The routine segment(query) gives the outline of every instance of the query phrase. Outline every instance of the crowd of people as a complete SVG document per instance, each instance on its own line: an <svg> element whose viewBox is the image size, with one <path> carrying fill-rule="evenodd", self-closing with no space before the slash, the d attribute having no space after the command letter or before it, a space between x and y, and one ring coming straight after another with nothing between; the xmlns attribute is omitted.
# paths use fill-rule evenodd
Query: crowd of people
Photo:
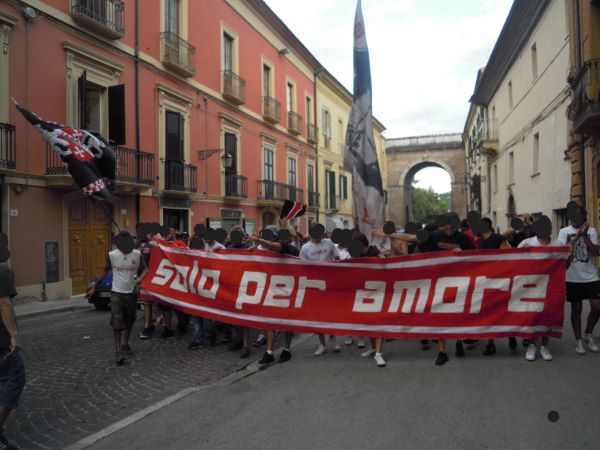
<svg viewBox="0 0 600 450"><path fill-rule="evenodd" d="M116 364L121 364L132 352L129 340L136 315L136 284L142 281L146 274L152 248L157 239L165 239L182 248L193 248L211 251L233 249L240 250L257 248L294 256L306 261L322 261L369 257L383 259L392 256L441 251L496 250L545 246L565 246L570 249L566 279L566 300L571 306L571 322L575 339L575 352L581 355L600 351L593 337L593 330L600 317L600 277L593 258L600 255L597 231L587 223L585 210L581 208L571 216L570 225L559 230L557 239L552 239L552 222L545 216L534 218L528 214L520 216L520 226L499 233L490 219L477 219L476 226L451 213L439 217L437 222L423 226L414 223L401 232L375 230L373 235L388 238L391 245L384 247L374 246L360 231L326 233L322 225L313 223L306 237L284 220L279 227L268 226L257 235L246 235L240 227L233 227L228 233L197 226L193 236L171 230L167 236L148 234L140 239L138 249L133 248L133 237L124 231L116 238L122 240L117 249L110 252L107 258L106 271L112 270L111 322L114 332ZM194 328L193 339L187 347L191 350L217 345L217 341L228 344L231 351L241 351L240 358L249 358L251 346L267 346L259 364L268 364L275 361L273 346L280 333L272 330L259 330L257 339L251 343L249 329L188 315L163 304L143 302L143 328L138 338L147 339L153 336L168 339L178 333L185 336L190 323ZM372 357L377 365L383 368L386 364L383 354L384 338L374 336L369 339L358 337L346 337L344 345L353 345L356 338L358 347L364 350L361 356L367 358ZM545 362L553 359L549 346L549 336L543 336L539 339L523 341L526 361L534 361L538 353ZM341 347L335 335L329 336L329 347L325 335L318 334L319 343L313 356L321 356L329 350L339 352ZM292 332L285 332L283 346L277 362L284 363L291 359ZM438 350L435 365L444 365L449 359L445 339L434 340ZM478 340L458 340L455 344L455 356L465 357L465 346L474 346ZM584 300L590 300L590 313L582 336L582 305ZM482 355L493 356L497 351L495 339L488 339ZM515 350L518 344L516 337L509 337L508 342L510 349ZM429 349L430 340L420 340L423 350ZM178 319L177 330L172 327L173 311ZM159 335L156 331L157 327L163 328Z"/></svg>

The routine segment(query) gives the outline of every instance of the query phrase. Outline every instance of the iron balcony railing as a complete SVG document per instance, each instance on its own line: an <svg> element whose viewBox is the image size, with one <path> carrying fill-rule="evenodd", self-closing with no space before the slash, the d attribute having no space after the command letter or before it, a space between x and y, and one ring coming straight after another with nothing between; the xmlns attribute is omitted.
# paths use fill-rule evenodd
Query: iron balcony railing
<svg viewBox="0 0 600 450"><path fill-rule="evenodd" d="M313 208L318 208L320 205L320 195L318 192L308 191L308 207Z"/></svg>
<svg viewBox="0 0 600 450"><path fill-rule="evenodd" d="M116 164L116 183L140 184L151 186L154 184L154 155L146 152L137 152L136 150L120 146L114 146L113 150L115 154ZM46 175L68 175L67 167L62 161L57 152L50 146L46 144Z"/></svg>
<svg viewBox="0 0 600 450"><path fill-rule="evenodd" d="M125 6L123 1L119 0L72 0L72 6L71 13L74 19L92 25L98 25L102 28L98 31L104 31L109 37L116 38L121 38L124 34L124 16Z"/></svg>
<svg viewBox="0 0 600 450"><path fill-rule="evenodd" d="M239 175L231 174L225 174L225 196L230 197L247 198L247 177Z"/></svg>
<svg viewBox="0 0 600 450"><path fill-rule="evenodd" d="M307 141L314 144L318 142L318 130L315 124L308 123L307 126Z"/></svg>
<svg viewBox="0 0 600 450"><path fill-rule="evenodd" d="M170 190L186 192L197 192L197 170L196 166L190 165L180 161L167 159L165 162L165 190Z"/></svg>
<svg viewBox="0 0 600 450"><path fill-rule="evenodd" d="M0 123L0 169L7 169L14 170L16 167L16 126L4 123Z"/></svg>
<svg viewBox="0 0 600 450"><path fill-rule="evenodd" d="M194 57L196 50L189 42L184 40L176 34L171 32L161 32L162 52L162 63L185 76L191 76L195 74L195 70Z"/></svg>
<svg viewBox="0 0 600 450"><path fill-rule="evenodd" d="M569 120L573 121L573 131L577 133L582 132L587 132L600 133L600 59L593 59L585 62L579 71L569 82L573 90L571 103L567 109L567 116Z"/></svg>
<svg viewBox="0 0 600 450"><path fill-rule="evenodd" d="M266 121L273 123L277 123L281 121L281 103L275 99L269 96L263 96L263 116Z"/></svg>
<svg viewBox="0 0 600 450"><path fill-rule="evenodd" d="M289 110L288 115L288 119L287 117L288 122L287 126L290 133L297 135L301 133L301 128L302 116L301 116L297 113Z"/></svg>
<svg viewBox="0 0 600 450"><path fill-rule="evenodd" d="M284 200L298 201L302 202L304 198L303 190L294 186L269 180L258 180L257 185L258 199L263 200L286 201Z"/></svg>
<svg viewBox="0 0 600 450"><path fill-rule="evenodd" d="M244 79L243 79L233 72L229 70L223 71L223 96L228 100L233 103L237 105L244 104L246 100L245 93L245 87L246 83Z"/></svg>

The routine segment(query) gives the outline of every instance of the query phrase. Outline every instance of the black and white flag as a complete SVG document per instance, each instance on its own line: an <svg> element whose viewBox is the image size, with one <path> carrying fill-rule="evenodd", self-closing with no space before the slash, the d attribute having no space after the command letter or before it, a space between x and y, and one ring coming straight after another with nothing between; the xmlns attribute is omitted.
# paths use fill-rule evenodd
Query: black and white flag
<svg viewBox="0 0 600 450"><path fill-rule="evenodd" d="M354 79L353 102L347 129L344 157L344 168L353 173L353 180L352 187L354 216L358 221L359 229L371 240L373 228L382 228L384 224L384 194L376 147L373 135L372 92L369 55L360 0L358 0L355 18L354 33Z"/></svg>

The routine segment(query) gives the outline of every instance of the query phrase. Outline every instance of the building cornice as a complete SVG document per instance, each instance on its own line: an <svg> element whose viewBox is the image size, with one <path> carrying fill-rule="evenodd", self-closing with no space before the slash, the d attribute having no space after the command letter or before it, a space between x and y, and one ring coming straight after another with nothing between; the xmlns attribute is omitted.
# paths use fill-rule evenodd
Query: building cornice
<svg viewBox="0 0 600 450"><path fill-rule="evenodd" d="M508 72L518 57L550 3L550 0L515 0L513 4L480 79L470 100L471 103L487 106L496 92Z"/></svg>

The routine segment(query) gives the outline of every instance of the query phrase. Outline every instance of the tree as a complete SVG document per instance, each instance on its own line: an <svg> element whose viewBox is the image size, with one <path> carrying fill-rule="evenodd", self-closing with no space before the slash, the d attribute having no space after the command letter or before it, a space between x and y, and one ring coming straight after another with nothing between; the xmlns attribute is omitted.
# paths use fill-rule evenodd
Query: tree
<svg viewBox="0 0 600 450"><path fill-rule="evenodd" d="M425 224L434 222L436 216L449 212L449 203L450 197L449 193L441 194L436 194L432 188L424 189L413 186L411 191L412 209L414 220L416 222Z"/></svg>

